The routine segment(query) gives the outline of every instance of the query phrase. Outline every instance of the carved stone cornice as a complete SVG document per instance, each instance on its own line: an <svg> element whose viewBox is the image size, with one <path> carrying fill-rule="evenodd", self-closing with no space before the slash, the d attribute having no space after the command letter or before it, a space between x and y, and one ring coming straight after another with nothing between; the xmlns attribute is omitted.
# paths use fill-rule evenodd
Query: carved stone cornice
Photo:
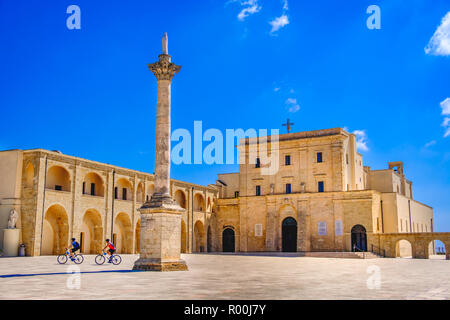
<svg viewBox="0 0 450 320"><path fill-rule="evenodd" d="M171 56L166 54L163 54L159 55L159 61L148 65L149 70L154 74L158 81L159 80L172 80L174 74L179 72L181 68L182 67L171 62Z"/></svg>

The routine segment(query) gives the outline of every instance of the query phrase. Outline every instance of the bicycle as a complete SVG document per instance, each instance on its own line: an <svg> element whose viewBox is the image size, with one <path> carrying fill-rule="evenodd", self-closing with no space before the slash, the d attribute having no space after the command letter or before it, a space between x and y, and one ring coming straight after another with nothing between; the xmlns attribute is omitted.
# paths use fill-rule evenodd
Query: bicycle
<svg viewBox="0 0 450 320"><path fill-rule="evenodd" d="M103 254L98 254L95 258L95 260L96 264L101 265L105 264L107 252L103 252ZM121 263L122 262L122 258L120 256L116 254L112 254L109 258L111 262L115 265L117 265Z"/></svg>
<svg viewBox="0 0 450 320"><path fill-rule="evenodd" d="M68 259L70 255L70 253L66 248L66 250L65 254L60 255L57 257L57 261L59 264L63 264L67 263ZM84 260L84 258L82 254L78 254L74 253L73 260L74 258L73 262L76 264L81 264Z"/></svg>

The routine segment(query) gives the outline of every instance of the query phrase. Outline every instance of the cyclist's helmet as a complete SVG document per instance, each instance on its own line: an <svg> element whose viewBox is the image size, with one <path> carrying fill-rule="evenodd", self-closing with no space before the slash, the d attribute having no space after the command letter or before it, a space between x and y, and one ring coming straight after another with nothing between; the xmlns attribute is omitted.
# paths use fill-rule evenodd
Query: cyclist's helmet
<svg viewBox="0 0 450 320"><path fill-rule="evenodd" d="M106 242L109 242L110 240L111 239L106 239Z"/></svg>
<svg viewBox="0 0 450 320"><path fill-rule="evenodd" d="M73 238L72 237L72 241L75 241L77 239Z"/></svg>

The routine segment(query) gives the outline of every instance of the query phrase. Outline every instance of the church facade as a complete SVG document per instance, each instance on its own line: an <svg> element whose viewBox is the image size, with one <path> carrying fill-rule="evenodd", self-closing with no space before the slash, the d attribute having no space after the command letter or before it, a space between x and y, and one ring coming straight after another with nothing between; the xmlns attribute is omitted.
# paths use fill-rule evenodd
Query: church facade
<svg viewBox="0 0 450 320"><path fill-rule="evenodd" d="M181 249L182 253L203 252L251 252L260 251L323 252L372 251L376 248L388 248L388 256L399 256L404 249L399 240L414 237L420 245L412 244L413 255L420 251L422 256L429 254L434 250L428 236L434 234L433 209L413 199L412 182L406 179L402 162L390 162L385 170L375 170L363 165L363 157L356 150L356 137L341 128L278 135L278 156L279 168L274 174L263 175L265 164L258 159L263 143L248 138L240 141L238 148L241 156L246 159L238 173L220 174L215 184L205 186L174 180L170 184L170 194L184 209L181 225ZM85 254L99 253L106 238L113 239L120 253L138 253L140 241L140 214L138 210L152 195L154 186L154 175L66 155L56 151L35 149L30 150L12 150L0 152L0 231L6 227L10 210L15 209L19 214L18 227L21 231L21 243L26 244L26 254L31 256L60 254L73 236L79 240ZM2 245L3 235L0 235L0 250ZM447 236L443 241L450 246Z"/></svg>
<svg viewBox="0 0 450 320"><path fill-rule="evenodd" d="M375 170L363 165L362 155L356 151L356 136L339 128L322 130L283 134L278 136L279 169L275 174L267 175L262 174L264 166L258 157L259 149L270 150L270 141L260 143L255 139L243 139L238 147L240 153L246 160L240 167L240 173L220 174L216 183L219 188L218 210L216 216L217 230L222 232L223 236L218 238L221 249L250 252L255 251L299 251L303 252L332 251L371 251L381 245L379 235L395 233L423 233L432 232L434 228L432 208L413 199L412 182L406 179L401 162L390 162L386 170ZM396 255L400 255L401 251L405 249L396 242ZM257 161L250 161L251 157Z"/></svg>

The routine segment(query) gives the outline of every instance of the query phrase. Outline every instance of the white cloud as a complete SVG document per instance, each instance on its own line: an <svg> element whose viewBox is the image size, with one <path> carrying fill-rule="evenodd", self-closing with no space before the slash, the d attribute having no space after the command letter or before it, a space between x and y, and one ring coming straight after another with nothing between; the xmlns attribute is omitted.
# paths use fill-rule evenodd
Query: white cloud
<svg viewBox="0 0 450 320"><path fill-rule="evenodd" d="M445 117L443 122L442 125L442 126L446 128L446 132L444 134L444 138L449 137L450 135L450 117Z"/></svg>
<svg viewBox="0 0 450 320"><path fill-rule="evenodd" d="M450 115L450 98L446 98L445 100L440 103L440 105L442 109L442 115Z"/></svg>
<svg viewBox="0 0 450 320"><path fill-rule="evenodd" d="M441 125L445 127L446 127L450 125L450 119L449 117L445 117L444 120L443 124Z"/></svg>
<svg viewBox="0 0 450 320"><path fill-rule="evenodd" d="M289 98L286 100L286 104L288 107L289 112L294 113L300 110L300 107L298 103L297 104L297 99L293 98Z"/></svg>
<svg viewBox="0 0 450 320"><path fill-rule="evenodd" d="M277 87L273 89L275 90L273 91L278 92L281 88L280 87Z"/></svg>
<svg viewBox="0 0 450 320"><path fill-rule="evenodd" d="M283 2L283 10L288 10L288 2L289 1L285 0Z"/></svg>
<svg viewBox="0 0 450 320"><path fill-rule="evenodd" d="M444 138L449 137L450 135L450 128L449 126L446 130L445 135L444 133Z"/></svg>
<svg viewBox="0 0 450 320"><path fill-rule="evenodd" d="M258 0L249 0L247 1L240 1L240 5L243 6L245 6L245 8L243 8L237 16L240 21L244 21L246 17L247 17L258 12L262 9L262 7L258 5Z"/></svg>
<svg viewBox="0 0 450 320"><path fill-rule="evenodd" d="M450 98L447 98L439 104L442 110L442 115L445 115L444 120L442 124L442 126L446 128L445 130L444 137L445 138L450 136L450 117L446 116L449 115L450 115Z"/></svg>
<svg viewBox="0 0 450 320"><path fill-rule="evenodd" d="M448 12L443 18L440 25L435 32L428 44L425 48L425 52L426 54L446 56L450 56L450 12Z"/></svg>
<svg viewBox="0 0 450 320"><path fill-rule="evenodd" d="M365 130L356 130L352 132L356 137L357 149L363 151L369 151L369 149L367 145L368 141L367 135Z"/></svg>
<svg viewBox="0 0 450 320"><path fill-rule="evenodd" d="M289 24L289 20L286 14L281 15L283 16L278 17L268 23L272 26L272 28L270 32L272 34L277 31L281 28Z"/></svg>
<svg viewBox="0 0 450 320"><path fill-rule="evenodd" d="M432 146L436 144L437 142L434 140L431 141L427 143L426 143L424 147L427 148Z"/></svg>

